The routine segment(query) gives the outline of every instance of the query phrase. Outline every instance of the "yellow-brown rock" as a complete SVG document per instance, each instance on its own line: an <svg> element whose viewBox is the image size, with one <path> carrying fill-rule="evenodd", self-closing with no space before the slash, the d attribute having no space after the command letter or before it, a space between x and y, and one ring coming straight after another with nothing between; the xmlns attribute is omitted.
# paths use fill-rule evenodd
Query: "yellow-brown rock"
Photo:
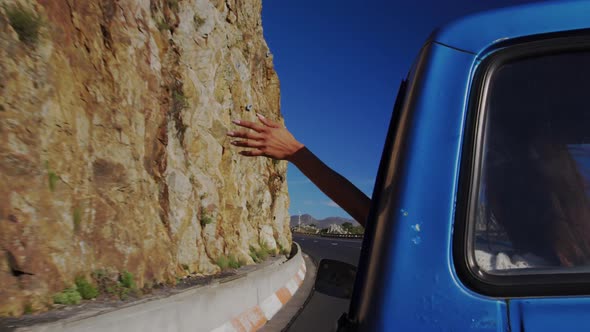
<svg viewBox="0 0 590 332"><path fill-rule="evenodd" d="M231 119L255 120L255 111L279 122L279 83L261 29L261 0L48 0L28 1L4 0L0 10L0 316L21 315L26 307L41 311L50 307L52 295L72 285L76 276L88 276L97 269L132 272L139 286L171 281L188 273L214 274L220 271L215 263L219 257L233 255L243 263L252 263L250 247L290 248L291 238L288 226L288 196L285 178L286 164L263 158L242 158L230 145L225 133L233 127ZM11 18L10 8L18 8L40 23L34 39L28 39Z"/></svg>

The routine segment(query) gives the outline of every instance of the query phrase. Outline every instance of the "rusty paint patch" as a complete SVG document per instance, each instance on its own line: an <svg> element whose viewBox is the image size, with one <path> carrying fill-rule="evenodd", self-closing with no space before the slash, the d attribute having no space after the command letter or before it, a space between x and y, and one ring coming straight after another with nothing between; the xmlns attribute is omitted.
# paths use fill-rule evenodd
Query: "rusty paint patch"
<svg viewBox="0 0 590 332"><path fill-rule="evenodd" d="M281 287L276 293L277 297L278 297L282 304L286 304L290 299L292 296L288 289L285 287Z"/></svg>

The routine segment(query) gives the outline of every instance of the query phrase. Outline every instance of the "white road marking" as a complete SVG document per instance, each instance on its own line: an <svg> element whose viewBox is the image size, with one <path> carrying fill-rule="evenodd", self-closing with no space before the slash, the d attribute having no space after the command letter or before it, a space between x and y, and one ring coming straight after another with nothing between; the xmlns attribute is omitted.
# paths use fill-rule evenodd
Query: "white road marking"
<svg viewBox="0 0 590 332"><path fill-rule="evenodd" d="M294 295L298 289L299 286L297 284L294 279L290 279L286 286L286 287L292 295Z"/></svg>
<svg viewBox="0 0 590 332"><path fill-rule="evenodd" d="M304 274L303 270L299 270L297 274L301 280L304 280L305 278L305 272Z"/></svg>
<svg viewBox="0 0 590 332"><path fill-rule="evenodd" d="M361 249L363 247L357 246L359 247L355 246L341 245L342 247L349 248L357 249Z"/></svg>
<svg viewBox="0 0 590 332"><path fill-rule="evenodd" d="M269 320L281 309L282 305L282 304L277 296L274 293L266 299L261 303L260 302L260 307L266 318Z"/></svg>
<svg viewBox="0 0 590 332"><path fill-rule="evenodd" d="M339 244L335 242L334 242L330 243L335 246Z"/></svg>

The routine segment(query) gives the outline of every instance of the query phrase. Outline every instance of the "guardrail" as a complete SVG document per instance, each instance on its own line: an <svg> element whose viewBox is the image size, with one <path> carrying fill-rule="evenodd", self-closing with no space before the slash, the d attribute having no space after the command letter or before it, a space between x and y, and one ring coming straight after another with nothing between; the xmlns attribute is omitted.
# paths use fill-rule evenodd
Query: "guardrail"
<svg viewBox="0 0 590 332"><path fill-rule="evenodd" d="M365 236L362 234L331 234L327 233L319 234L321 233L301 232L292 232L295 234L299 234L317 236L321 237L338 238L362 238Z"/></svg>

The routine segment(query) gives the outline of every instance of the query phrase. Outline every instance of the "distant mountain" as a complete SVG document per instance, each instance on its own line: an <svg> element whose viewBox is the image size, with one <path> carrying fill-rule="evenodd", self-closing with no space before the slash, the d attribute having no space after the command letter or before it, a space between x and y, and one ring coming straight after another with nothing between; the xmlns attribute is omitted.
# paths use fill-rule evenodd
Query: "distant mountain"
<svg viewBox="0 0 590 332"><path fill-rule="evenodd" d="M331 225L335 224L337 225L341 225L346 222L349 222L353 224L353 226L360 226L357 222L352 219L340 217L329 217L319 220L308 214L301 214L301 225L307 225L314 224L320 229L327 228ZM298 225L299 215L292 215L290 221L290 226L294 227Z"/></svg>

